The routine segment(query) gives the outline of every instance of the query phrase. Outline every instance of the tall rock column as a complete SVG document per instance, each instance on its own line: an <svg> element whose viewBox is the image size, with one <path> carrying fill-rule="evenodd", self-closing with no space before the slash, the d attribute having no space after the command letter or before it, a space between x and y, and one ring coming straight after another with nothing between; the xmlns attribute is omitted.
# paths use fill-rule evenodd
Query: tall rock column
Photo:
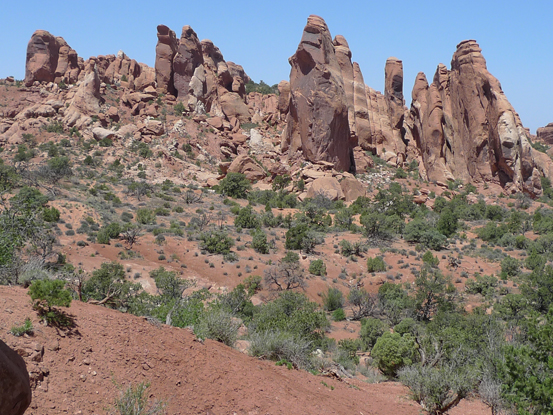
<svg viewBox="0 0 553 415"><path fill-rule="evenodd" d="M203 58L201 45L197 35L189 25L183 27L181 36L176 53L173 60L174 82L174 87L179 98L185 98L185 103L189 92L190 81L194 75L196 68L203 64Z"/></svg>
<svg viewBox="0 0 553 415"><path fill-rule="evenodd" d="M473 40L466 40L459 44L453 56L450 71L443 65L439 65L431 85L427 85L424 75L418 74L414 89L411 115L413 119L413 135L420 148L427 180L440 181L451 179L475 182L495 182L507 188L518 189L535 195L541 192L540 177L553 171L553 163L532 150L529 139L529 134L522 124L518 115L505 96L498 80L489 73L479 45Z"/></svg>
<svg viewBox="0 0 553 415"><path fill-rule="evenodd" d="M157 33L158 41L156 47L155 74L156 74L157 90L161 93L169 93L175 96L176 92L174 85L173 76L173 60L177 51L178 45L178 41L174 32L164 25L157 25Z"/></svg>
<svg viewBox="0 0 553 415"><path fill-rule="evenodd" d="M355 112L354 103L354 71L352 61L351 62L352 53L346 40L342 35L337 35L334 40L335 51L339 66L340 66L346 95L348 112L348 121L350 130L350 134L356 146L357 141Z"/></svg>
<svg viewBox="0 0 553 415"><path fill-rule="evenodd" d="M290 102L286 125L283 135L283 150L289 150L289 155L301 150L305 158L313 162L326 161L334 163L336 170L348 171L352 168L353 150L350 140L350 132L348 118L348 104L340 67L330 33L324 19L311 14L308 19L301 41L296 52L289 60L292 67L290 77Z"/></svg>

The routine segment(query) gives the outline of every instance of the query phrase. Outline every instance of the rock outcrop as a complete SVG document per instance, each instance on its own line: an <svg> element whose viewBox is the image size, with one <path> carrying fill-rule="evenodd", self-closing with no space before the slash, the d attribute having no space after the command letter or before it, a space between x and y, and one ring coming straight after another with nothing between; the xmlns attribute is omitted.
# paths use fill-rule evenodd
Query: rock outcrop
<svg viewBox="0 0 553 415"><path fill-rule="evenodd" d="M411 113L413 120L413 136L420 150L423 164L421 171L425 179L444 182L452 178L468 182L496 182L506 187L512 185L531 194L539 194L541 187L539 177L550 170L551 161L535 155L530 145L529 134L522 124L518 115L508 101L497 79L488 72L485 60L477 43L473 40L460 42L453 57L450 71L443 65L439 65L431 85L426 80L423 73L418 75L414 86Z"/></svg>
<svg viewBox="0 0 553 415"><path fill-rule="evenodd" d="M537 134L537 139L542 142L549 145L553 145L553 123L549 123L544 127L538 128L536 132Z"/></svg>
<svg viewBox="0 0 553 415"><path fill-rule="evenodd" d="M282 150L294 155L300 150L306 159L313 162L318 161L333 162L336 170L348 171L353 167L353 146L350 139L350 131L348 117L348 104L341 70L329 30L324 20L318 16L310 15L301 40L296 52L289 60L291 65L289 110L283 135Z"/></svg>
<svg viewBox="0 0 553 415"><path fill-rule="evenodd" d="M79 57L76 51L71 48L63 38L55 37L45 30L38 30L32 35L27 48L25 86L32 86L35 82L44 83L57 83L74 84L85 79L93 70L97 71L100 81L109 84L119 84L132 90L143 90L149 86L155 86L155 73L153 69L128 57L121 51L116 55L112 55L92 57L86 61Z"/></svg>
<svg viewBox="0 0 553 415"><path fill-rule="evenodd" d="M25 363L22 357L0 340L0 413L8 415L23 415L30 404L32 397L29 376Z"/></svg>
<svg viewBox="0 0 553 415"><path fill-rule="evenodd" d="M78 57L75 51L71 49L65 40L60 37L56 37L44 30L37 30L33 34L28 44L27 49L25 79L25 85L30 86L36 81L41 82L59 82L74 83L77 79L80 71Z"/></svg>

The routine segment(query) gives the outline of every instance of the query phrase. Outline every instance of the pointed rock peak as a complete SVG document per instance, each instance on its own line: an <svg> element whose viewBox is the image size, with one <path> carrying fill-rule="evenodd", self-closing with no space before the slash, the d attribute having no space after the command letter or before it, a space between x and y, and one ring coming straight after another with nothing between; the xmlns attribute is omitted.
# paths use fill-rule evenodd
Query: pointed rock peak
<svg viewBox="0 0 553 415"><path fill-rule="evenodd" d="M333 43L335 47L336 51L340 51L346 55L350 58L352 57L352 54L346 39L341 35L337 35L334 39Z"/></svg>
<svg viewBox="0 0 553 415"><path fill-rule="evenodd" d="M428 89L429 85L426 76L423 72L419 72L416 77L412 92L412 101L416 100L419 95L420 92Z"/></svg>
<svg viewBox="0 0 553 415"><path fill-rule="evenodd" d="M190 39L192 38L198 40L198 37L195 31L188 25L186 25L182 27L181 39Z"/></svg>
<svg viewBox="0 0 553 415"><path fill-rule="evenodd" d="M315 15L311 15L308 17L307 24L304 30L305 32L314 33L320 33L324 31L328 32L328 28L326 24L326 23L322 17Z"/></svg>
<svg viewBox="0 0 553 415"><path fill-rule="evenodd" d="M433 83L439 87L440 87L444 88L448 81L449 77L449 72L447 68L444 64L440 63L437 68L433 79Z"/></svg>
<svg viewBox="0 0 553 415"><path fill-rule="evenodd" d="M157 34L159 39L161 35L162 36L169 36L172 32L174 35L174 32L168 27L164 25L158 25L157 28Z"/></svg>
<svg viewBox="0 0 553 415"><path fill-rule="evenodd" d="M482 52L481 48L475 40L464 40L457 45L457 49L453 56L452 60L451 65L452 70L460 70L462 66L467 65L474 66L478 66L486 69L486 62L481 52Z"/></svg>

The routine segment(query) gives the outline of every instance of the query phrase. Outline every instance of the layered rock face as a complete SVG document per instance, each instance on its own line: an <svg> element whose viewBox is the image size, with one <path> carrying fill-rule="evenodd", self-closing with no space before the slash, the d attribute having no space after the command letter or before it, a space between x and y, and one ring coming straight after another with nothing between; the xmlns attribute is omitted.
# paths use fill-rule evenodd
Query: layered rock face
<svg viewBox="0 0 553 415"><path fill-rule="evenodd" d="M32 397L29 376L25 363L22 357L0 340L0 414L23 415L30 404Z"/></svg>
<svg viewBox="0 0 553 415"><path fill-rule="evenodd" d="M450 72L444 65L439 65L432 82L429 86L423 73L418 75L413 91L413 99L411 111L413 136L421 153L424 177L429 180L445 182L450 179L457 179L467 182L496 182L509 187L513 183L518 188L534 194L540 192L540 176L550 170L550 162L534 154L529 141L529 134L524 128L517 114L506 98L497 79L487 71L486 62L477 43L473 40L460 42L452 59Z"/></svg>
<svg viewBox="0 0 553 415"><path fill-rule="evenodd" d="M327 26L322 18L313 15L308 18L301 41L296 52L289 60L291 65L289 110L283 135L283 150L294 154L301 150L306 159L312 161L325 161L334 163L336 170L349 171L353 166L353 146L350 140L350 131L348 113L348 103L338 57Z"/></svg>

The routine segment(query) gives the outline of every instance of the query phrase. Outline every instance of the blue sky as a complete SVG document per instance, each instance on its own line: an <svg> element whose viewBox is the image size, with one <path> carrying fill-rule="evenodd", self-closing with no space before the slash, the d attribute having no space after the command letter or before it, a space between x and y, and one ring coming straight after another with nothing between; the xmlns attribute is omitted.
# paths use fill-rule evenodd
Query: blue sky
<svg viewBox="0 0 553 415"><path fill-rule="evenodd" d="M333 36L340 34L346 37L353 54L353 60L359 62L366 84L381 91L384 83L384 67L387 57L394 56L403 60L405 104L410 105L411 90L416 74L422 70L430 81L439 62L449 65L457 44L464 39L476 39L480 44L490 72L499 79L510 102L519 113L525 126L532 130L553 121L553 27L551 23L553 4L552 0L494 0L432 1L428 0L364 1L285 0L277 1L213 0L205 2L190 1L170 2L96 0L91 2L29 0L9 11L5 6L0 14L0 77L14 75L18 80L24 77L26 46L33 32L38 29L49 30L54 36L61 36L83 57L114 53L121 49L130 57L153 67L155 58L156 26L161 23L169 26L179 37L183 25L191 25L201 39L210 38L221 50L226 59L242 65L255 81L263 80L271 85L289 77L290 68L287 59L296 51L308 14L317 14L325 19Z"/></svg>

